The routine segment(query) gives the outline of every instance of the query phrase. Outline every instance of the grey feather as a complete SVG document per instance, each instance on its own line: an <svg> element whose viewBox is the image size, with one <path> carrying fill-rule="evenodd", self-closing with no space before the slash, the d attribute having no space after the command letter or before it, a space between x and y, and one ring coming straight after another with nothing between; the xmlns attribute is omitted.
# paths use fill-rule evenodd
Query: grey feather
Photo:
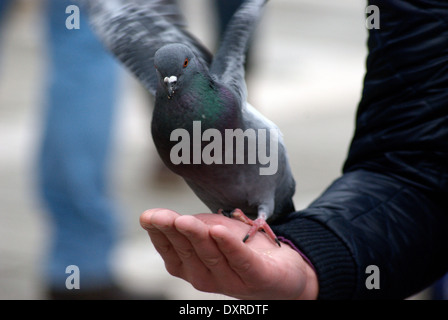
<svg viewBox="0 0 448 320"><path fill-rule="evenodd" d="M195 37L185 30L184 19L180 12L175 0L78 0L81 6L86 9L90 17L90 22L102 41L115 56L137 77L150 93L156 94L158 81L153 61L155 52L161 47L170 43L182 43L188 45L207 65L211 63L212 55Z"/></svg>
<svg viewBox="0 0 448 320"><path fill-rule="evenodd" d="M248 0L237 11L228 26L221 44L213 60L211 54L202 44L186 31L181 14L173 1L163 0L82 0L89 12L93 26L105 44L140 80L156 98L152 122L152 135L157 149L162 159L171 170L182 176L198 197L214 212L220 209L231 211L236 208L242 209L249 217L275 218L280 215L294 210L293 197L295 190L295 184L281 134L279 135L277 155L278 171L271 175L260 175L260 168L265 167L263 163L237 165L233 164L173 164L170 158L170 148L175 144L169 136L177 127L191 131L192 121L204 121L204 127L215 128L222 132L226 129L274 129L279 131L276 125L262 115L248 103L244 73L245 54L252 34L262 13L266 0ZM177 45L166 46L172 42ZM246 158L249 151L244 150ZM185 60L188 67L182 65Z"/></svg>
<svg viewBox="0 0 448 320"><path fill-rule="evenodd" d="M248 48L253 33L262 13L265 4L268 0L251 0L244 3L233 16L227 27L222 41L210 67L210 73L215 76L221 81L231 87L234 91L240 97L243 102L247 97L247 90L245 80L245 71L244 66L245 58L245 54Z"/></svg>

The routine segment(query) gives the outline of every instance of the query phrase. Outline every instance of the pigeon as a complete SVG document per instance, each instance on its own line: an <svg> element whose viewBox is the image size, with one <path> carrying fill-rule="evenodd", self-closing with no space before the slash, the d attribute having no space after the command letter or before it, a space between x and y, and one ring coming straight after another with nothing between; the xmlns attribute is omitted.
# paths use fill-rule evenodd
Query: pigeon
<svg viewBox="0 0 448 320"><path fill-rule="evenodd" d="M99 37L114 55L134 74L155 98L151 127L153 140L160 157L169 169L181 176L202 202L213 212L236 218L250 225L247 235L243 238L244 242L258 231L263 231L280 246L280 242L268 224L282 215L295 211L292 198L295 192L295 184L281 132L278 127L247 102L244 61L251 37L261 17L267 0L247 0L239 7L228 24L218 49L214 55L196 38L187 31L183 17L175 0L82 0L82 4L86 6L93 27ZM273 160L269 164L266 159Z"/></svg>

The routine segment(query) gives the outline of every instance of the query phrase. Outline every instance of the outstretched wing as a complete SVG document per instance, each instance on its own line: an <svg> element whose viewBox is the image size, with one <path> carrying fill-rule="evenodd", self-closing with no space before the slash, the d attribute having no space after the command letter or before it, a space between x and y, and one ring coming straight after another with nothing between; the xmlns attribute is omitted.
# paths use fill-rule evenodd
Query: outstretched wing
<svg viewBox="0 0 448 320"><path fill-rule="evenodd" d="M227 26L223 39L211 65L210 72L218 78L222 82L232 88L236 94L240 97L244 105L247 97L247 90L244 77L245 76L244 65L246 52L252 35L261 17L264 5L268 0L246 0L236 12Z"/></svg>
<svg viewBox="0 0 448 320"><path fill-rule="evenodd" d="M155 95L158 80L153 60L155 52L165 44L174 43L182 43L188 45L206 65L210 65L212 58L211 53L195 38L185 30L184 19L180 12L175 0L77 0L88 12L90 21L96 33L109 50L134 74L151 93Z"/></svg>

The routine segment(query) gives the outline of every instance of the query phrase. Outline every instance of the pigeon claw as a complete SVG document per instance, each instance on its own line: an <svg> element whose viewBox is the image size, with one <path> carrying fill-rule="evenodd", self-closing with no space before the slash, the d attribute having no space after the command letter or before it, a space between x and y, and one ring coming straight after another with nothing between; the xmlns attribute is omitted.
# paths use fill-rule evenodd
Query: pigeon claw
<svg viewBox="0 0 448 320"><path fill-rule="evenodd" d="M244 236L243 242L245 242L258 231L264 231L267 235L270 238L277 243L278 246L281 247L281 245L279 240L265 220L262 218L258 218L254 220L249 220L252 222L250 223L251 227L245 237Z"/></svg>
<svg viewBox="0 0 448 320"><path fill-rule="evenodd" d="M264 231L268 237L275 241L278 246L281 247L281 244L277 237L270 227L267 223L265 219L261 218L256 218L258 219L253 220L249 218L239 209L235 209L229 213L219 208L218 213L233 218L237 219L251 226L248 232L244 238L243 237L243 242L245 242L258 231Z"/></svg>

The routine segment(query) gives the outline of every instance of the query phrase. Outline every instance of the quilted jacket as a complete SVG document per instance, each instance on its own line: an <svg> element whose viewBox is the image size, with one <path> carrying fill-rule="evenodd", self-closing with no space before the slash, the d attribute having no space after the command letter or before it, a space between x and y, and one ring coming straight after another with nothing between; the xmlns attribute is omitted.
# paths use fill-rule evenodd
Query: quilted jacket
<svg viewBox="0 0 448 320"><path fill-rule="evenodd" d="M424 289L448 271L448 2L444 0L372 0L368 3L380 9L380 28L369 30L367 66L362 97L356 116L356 127L341 177L332 183L307 209L292 213L273 225L274 232L288 239L306 255L316 269L319 281L319 299L402 299ZM370 264L376 266L379 273L379 289L367 285Z"/></svg>

